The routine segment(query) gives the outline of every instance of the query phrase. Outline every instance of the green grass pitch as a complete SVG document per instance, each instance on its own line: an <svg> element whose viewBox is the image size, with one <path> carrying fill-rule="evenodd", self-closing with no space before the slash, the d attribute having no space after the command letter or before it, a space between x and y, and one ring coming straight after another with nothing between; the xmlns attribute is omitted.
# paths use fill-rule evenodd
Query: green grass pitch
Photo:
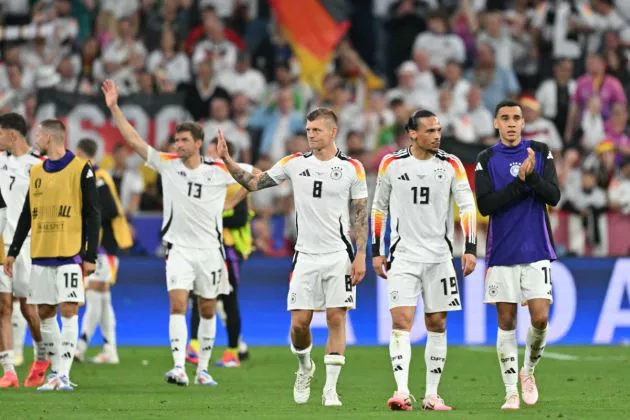
<svg viewBox="0 0 630 420"><path fill-rule="evenodd" d="M121 365L115 366L100 366L74 363L71 379L79 385L73 393L39 393L32 389L0 390L0 417L4 419L110 419L223 419L227 418L276 419L353 419L428 416L463 419L486 419L511 417L550 418L622 419L630 415L630 385L627 379L630 372L630 347L548 347L551 357L543 357L536 373L541 397L536 407L521 406L520 412L504 413L499 410L504 395L496 354L493 348L452 347L448 348L448 358L440 389L441 396L457 409L451 413L389 412L385 404L395 388L387 347L352 347L347 350L347 361L341 375L338 390L344 407L326 408L321 406L321 391L325 378L322 347L312 353L317 366L309 404L296 406L292 399L292 389L297 362L287 347L255 347L251 349L252 358L239 369L211 368L211 372L220 385L215 388L203 388L198 386L180 387L163 383L163 375L171 366L170 350L166 348L120 348ZM424 347L415 346L411 368L410 388L420 400L424 392ZM18 373L23 382L27 367L21 366ZM213 359L220 357L223 349L216 348ZM194 368L190 365L187 369L192 383Z"/></svg>

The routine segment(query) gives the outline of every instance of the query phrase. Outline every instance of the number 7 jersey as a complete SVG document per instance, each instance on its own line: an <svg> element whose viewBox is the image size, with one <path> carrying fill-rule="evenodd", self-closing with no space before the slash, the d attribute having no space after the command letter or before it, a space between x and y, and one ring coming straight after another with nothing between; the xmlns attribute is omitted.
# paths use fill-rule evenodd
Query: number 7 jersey
<svg viewBox="0 0 630 420"><path fill-rule="evenodd" d="M364 168L360 162L339 152L329 161L320 161L311 153L299 153L287 156L276 163L267 173L277 184L289 179L292 184L296 214L297 234L296 250L307 254L320 254L346 250L352 255L354 254L349 235L350 226L349 211L350 200L367 198L368 194Z"/></svg>
<svg viewBox="0 0 630 420"><path fill-rule="evenodd" d="M390 262L396 257L414 262L425 263L438 263L452 259L454 226L454 202L459 206L461 223L466 240L465 251L476 255L476 209L472 192L463 165L458 158L439 150L431 159L421 160L414 157L409 148L385 156L380 163L376 190L372 208L372 256L386 255L383 237L389 212L391 228L389 258Z"/></svg>

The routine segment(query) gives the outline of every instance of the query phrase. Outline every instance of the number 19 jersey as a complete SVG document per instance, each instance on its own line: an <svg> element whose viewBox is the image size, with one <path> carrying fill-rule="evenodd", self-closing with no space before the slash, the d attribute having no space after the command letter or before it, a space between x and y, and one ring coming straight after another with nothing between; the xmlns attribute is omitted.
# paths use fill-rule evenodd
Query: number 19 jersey
<svg viewBox="0 0 630 420"><path fill-rule="evenodd" d="M389 211L391 226L389 261L398 256L409 261L423 263L440 263L451 259L453 250L452 246L454 229L454 202L458 205L463 229L466 240L466 252L476 254L476 209L473 196L463 165L458 158L440 150L431 159L421 160L414 157L409 148L385 156L380 163L376 190L372 210L372 247L373 255L385 255L383 236Z"/></svg>
<svg viewBox="0 0 630 420"><path fill-rule="evenodd" d="M358 161L350 158L338 151L334 157L327 161L320 161L311 153L299 153L287 156L279 161L267 173L278 185L288 178L292 184L296 214L297 236L296 250L308 254L321 254L347 250L352 256L354 253L349 234L350 227L349 212L350 200L367 198L368 194L364 166Z"/></svg>

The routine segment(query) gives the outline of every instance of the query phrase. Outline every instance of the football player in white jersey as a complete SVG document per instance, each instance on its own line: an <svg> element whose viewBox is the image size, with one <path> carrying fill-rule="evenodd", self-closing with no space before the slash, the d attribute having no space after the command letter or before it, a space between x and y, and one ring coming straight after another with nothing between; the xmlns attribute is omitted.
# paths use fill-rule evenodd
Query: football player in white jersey
<svg viewBox="0 0 630 420"><path fill-rule="evenodd" d="M102 87L107 105L111 111L115 123L130 146L153 168L161 174L164 200L164 218L161 232L163 241L167 244L166 279L170 302L169 334L174 366L165 376L167 383L187 386L189 382L185 369L187 334L186 314L188 297L191 290L199 297L200 320L198 334L200 341L200 352L195 381L199 385L217 385L207 370L216 334L216 303L218 295L230 293L221 234L222 230L222 213L228 184L234 182L223 163L202 158L200 151L203 144L203 128L194 122L186 122L177 126L175 137L176 154L160 153L146 143L127 120L117 103L118 91L114 81L106 80Z"/></svg>
<svg viewBox="0 0 630 420"><path fill-rule="evenodd" d="M356 306L355 286L362 280L365 273L366 244L367 240L367 189L364 170L361 163L342 154L337 148L334 141L338 131L337 118L333 111L325 108L318 108L307 115L306 131L311 152L293 154L282 159L268 171L251 175L240 168L229 155L223 135L219 134L218 152L233 177L248 190L253 191L278 185L288 178L292 184L295 204L298 233L288 295L288 309L291 313L291 347L299 362L294 389L294 401L299 404L305 404L310 396L310 384L315 371L315 365L310 356L312 344L310 325L314 311L326 310L329 333L324 362L326 366L326 381L323 392L322 403L326 406L341 406L336 389L338 377L344 363L346 310ZM350 241L350 229L355 239L357 247L356 256Z"/></svg>
<svg viewBox="0 0 630 420"><path fill-rule="evenodd" d="M458 158L439 149L441 137L441 126L437 117L429 111L420 110L411 115L406 128L413 143L410 147L385 156L380 164L371 220L372 226L373 266L378 275L387 279L389 303L393 323L389 349L397 390L387 404L393 410L412 410L412 405L408 383L409 368L411 355L410 335L418 299L422 295L427 333L425 352L426 374L426 390L422 408L429 410L451 410L439 396L437 390L446 359L446 320L448 311L461 310L455 270L452 262L454 219L454 201L459 208L461 223L465 237L465 252L462 258L463 275L471 274L476 264L476 207L463 165ZM389 260L386 260L383 237L389 212L391 228Z"/></svg>
<svg viewBox="0 0 630 420"><path fill-rule="evenodd" d="M50 363L47 359L46 350L41 338L40 321L36 305L27 304L31 272L30 232L22 251L16 259L12 280L4 272L0 273L0 345L0 360L4 369L4 375L0 380L0 388L18 387L19 383L14 367L12 329L13 296L18 299L21 311L29 326L36 351L35 358L24 384L28 387L38 387L45 382L45 375ZM4 163L0 167L0 190L6 209L6 220L2 232L6 252L11 243L21 214L29 187L31 167L41 163L41 158L33 152L26 139L27 129L26 120L20 115L13 112L0 116L0 146L9 152Z"/></svg>

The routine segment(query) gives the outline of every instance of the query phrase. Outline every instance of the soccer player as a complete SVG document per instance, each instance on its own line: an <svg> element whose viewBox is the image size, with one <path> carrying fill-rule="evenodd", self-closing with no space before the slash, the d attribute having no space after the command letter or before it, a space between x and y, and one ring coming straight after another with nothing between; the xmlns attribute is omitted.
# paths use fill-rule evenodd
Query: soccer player
<svg viewBox="0 0 630 420"><path fill-rule="evenodd" d="M65 149L66 129L60 120L45 120L36 127L36 142L41 151L47 151L48 160L31 168L29 187L22 210L4 266L5 273L14 279L20 267L14 265L32 226L30 249L32 265L28 303L38 305L41 322L41 336L51 362L51 372L46 381L38 390L74 390L70 376L78 335L78 305L84 301L84 290L82 276L94 273L100 223L100 214L94 172L88 161L76 157L72 152ZM56 316L60 306L62 327L60 331Z"/></svg>
<svg viewBox="0 0 630 420"><path fill-rule="evenodd" d="M93 162L98 149L97 143L92 139L86 138L79 141L76 152L77 156L90 161L94 169L101 213L101 238L97 261L96 271L86 279L86 310L83 318L80 337L75 356L79 361L83 361L91 338L100 323L104 344L103 351L89 361L98 364L119 364L119 359L116 344L116 321L111 296L110 288L116 281L119 263L117 255L118 249L126 249L133 245L132 235L125 216L124 211L113 180L110 174L106 171L97 167Z"/></svg>
<svg viewBox="0 0 630 420"><path fill-rule="evenodd" d="M380 164L371 220L372 228L373 266L378 275L387 279L389 303L392 319L392 331L389 349L397 390L387 403L391 410L412 410L412 404L408 384L409 368L411 356L410 333L419 296L423 297L427 338L425 349L426 389L422 407L429 410L447 411L451 409L438 394L438 387L444 368L447 352L446 321L448 312L461 310L456 274L452 261L454 220L453 204L458 204L465 241L465 248L462 261L464 275L470 274L476 266L476 208L464 167L458 158L439 149L441 138L440 120L430 111L418 110L410 118L406 127L412 143L410 147L385 156ZM385 253L384 235L388 211L391 223L391 237L388 262Z"/></svg>
<svg viewBox="0 0 630 420"><path fill-rule="evenodd" d="M291 348L299 363L294 389L294 401L299 404L305 404L310 396L310 384L315 372L315 365L311 358L312 339L310 329L313 312L326 310L329 333L324 362L326 366L326 382L324 386L322 401L324 406L338 406L342 404L336 391L339 374L344 363L346 311L356 305L355 287L362 279L365 273L365 266L367 234L367 189L364 170L361 163L342 154L335 145L335 137L338 131L337 117L331 109L317 108L307 115L306 131L311 152L293 154L282 159L268 171L254 174L247 173L230 157L223 134L219 133L218 152L234 178L250 192L278 185L287 179L291 180L297 214L298 237L296 243L287 302L291 317ZM357 250L356 255L349 240L350 228L356 240Z"/></svg>
<svg viewBox="0 0 630 420"><path fill-rule="evenodd" d="M186 347L188 331L185 317L189 294L192 289L198 297L201 319L199 324L200 352L194 384L210 386L218 384L207 371L216 333L216 303L218 295L230 293L221 235L222 227L222 213L228 184L234 182L223 163L202 158L200 151L203 144L204 133L202 127L192 122L185 122L176 127L175 142L176 154L160 153L146 143L127 120L118 105L118 91L114 81L106 80L102 87L107 105L111 112L116 125L129 145L153 168L161 174L164 200L164 217L161 234L167 245L166 278L170 304L169 335L174 367L164 375L167 383L185 386L190 382L185 370Z"/></svg>
<svg viewBox="0 0 630 420"><path fill-rule="evenodd" d="M515 101L502 101L495 109L494 127L499 130L500 142L478 154L475 170L475 184L477 204L481 214L490 216L486 256L487 263L485 301L496 305L498 318L497 354L506 392L505 402L501 409L512 410L520 409L520 401L517 387L518 359L516 332L517 304L528 304L531 323L527 336L524 364L520 374L523 401L530 406L538 401L538 392L534 376L534 370L542 355L545 346L549 309L552 302L552 290L550 264L556 258L546 205L555 206L561 198L552 154L545 143L522 139L521 135L524 125L522 107Z"/></svg>
<svg viewBox="0 0 630 420"><path fill-rule="evenodd" d="M46 349L42 340L40 329L40 321L37 311L37 306L27 303L31 273L30 234L26 238L27 246L16 261L13 279L8 278L4 273L0 273L0 328L2 339L0 343L3 349L0 355L5 374L0 380L0 388L19 387L19 382L15 369L13 355L14 341L21 341L23 345L24 335L12 337L14 329L12 323L14 305L13 300L17 299L20 311L29 325L35 348L35 360L24 383L25 387L36 387L44 384L46 371L50 364L46 357ZM27 126L25 119L21 115L14 113L0 115L0 142L3 148L10 152L0 170L0 189L3 200L0 205L6 205L6 223L3 229L3 240L6 245L5 254L12 241L29 187L29 173L32 166L42 163L39 155L35 154L26 140Z"/></svg>

